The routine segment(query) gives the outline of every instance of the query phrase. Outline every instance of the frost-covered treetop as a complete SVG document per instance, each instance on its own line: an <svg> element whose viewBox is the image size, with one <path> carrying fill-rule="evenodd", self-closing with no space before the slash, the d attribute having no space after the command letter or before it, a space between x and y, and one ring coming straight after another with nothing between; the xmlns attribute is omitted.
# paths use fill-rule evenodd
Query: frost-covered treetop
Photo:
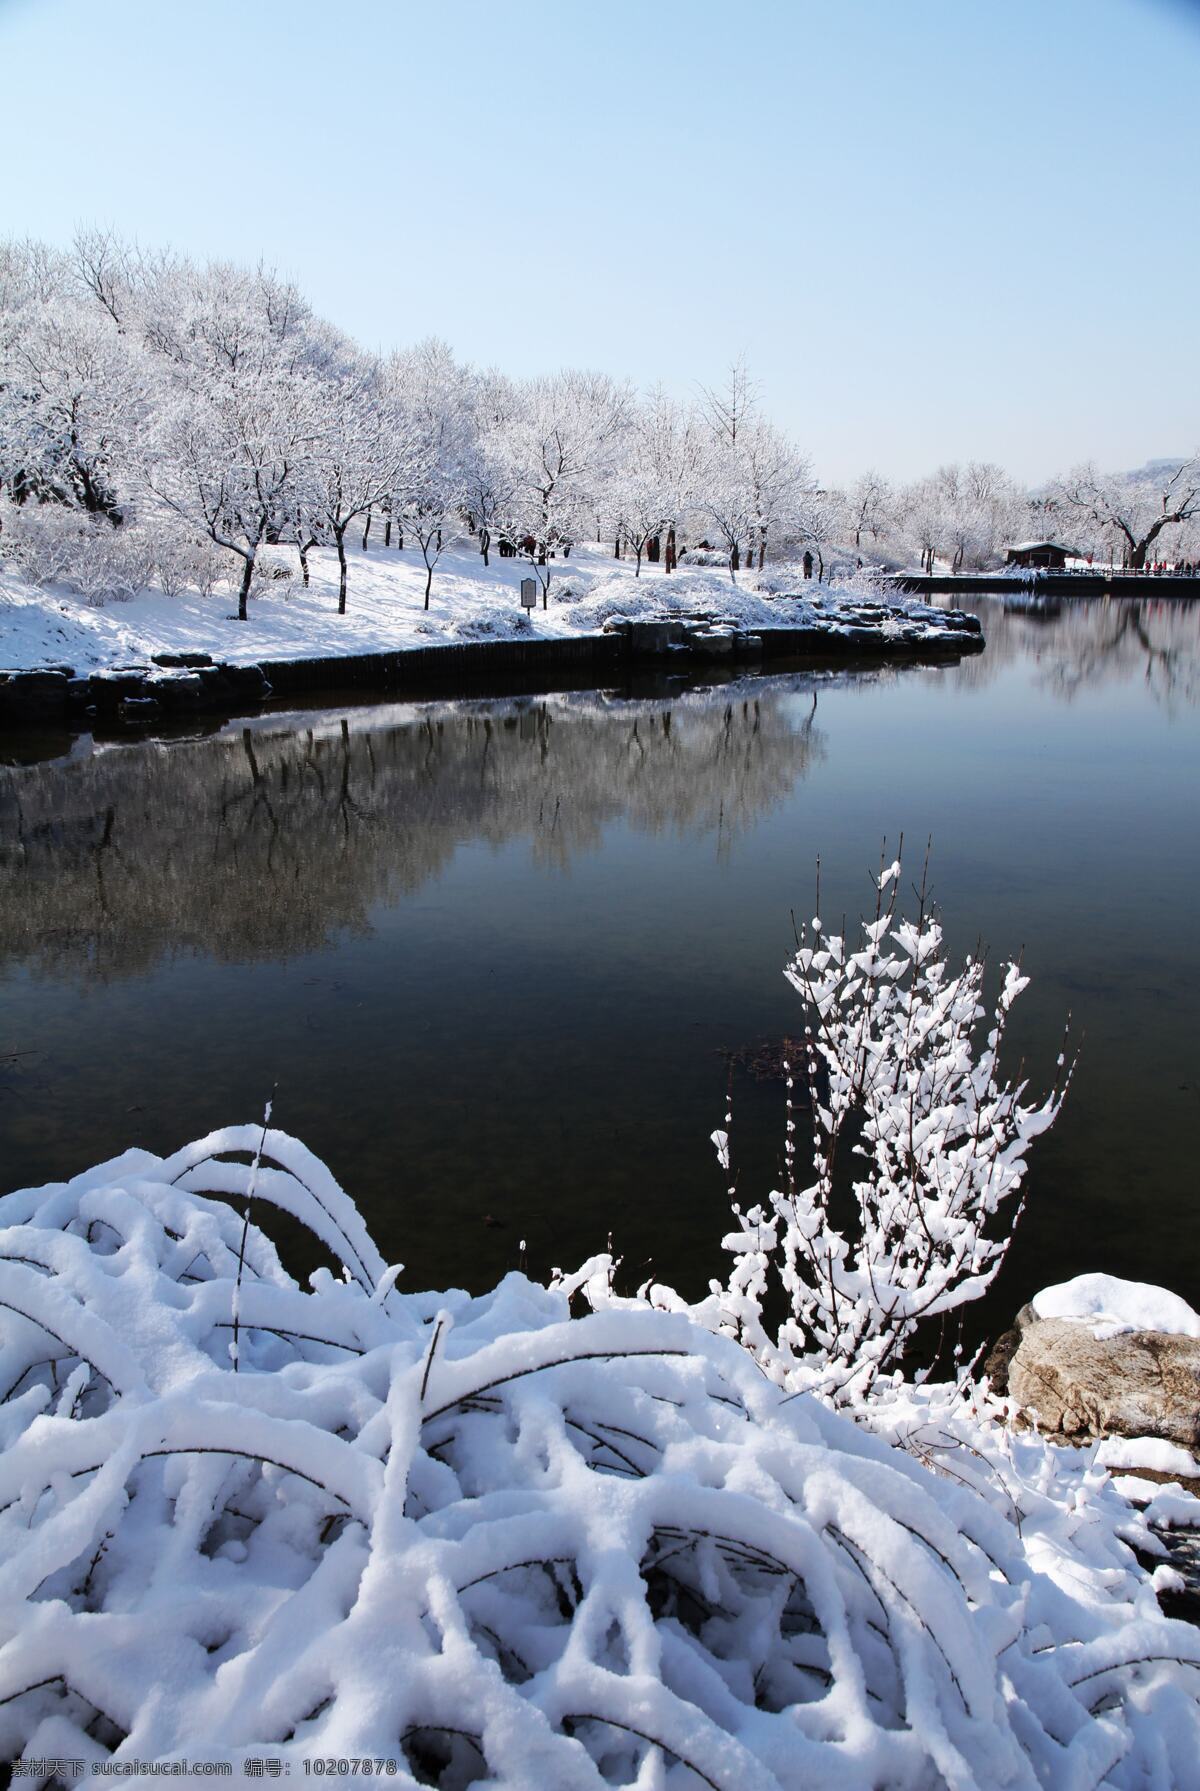
<svg viewBox="0 0 1200 1791"><path fill-rule="evenodd" d="M993 1477L959 1416L940 1414L936 1440L900 1451L807 1395L789 1398L735 1341L643 1304L572 1318L567 1297L512 1274L487 1296L405 1293L330 1171L284 1133L249 1125L218 1132L164 1160L136 1150L69 1181L0 1200L0 1750L7 1756L108 1760L257 1757L396 1761L392 1783L498 1787L791 1788L1183 1786L1200 1755L1200 1636L1164 1618L1117 1531L1152 1542L1083 1450L1061 1471L1039 1438L1011 1439ZM299 1287L259 1222L276 1207L307 1225L336 1263ZM957 1450L956 1471L936 1477L913 1455Z"/></svg>

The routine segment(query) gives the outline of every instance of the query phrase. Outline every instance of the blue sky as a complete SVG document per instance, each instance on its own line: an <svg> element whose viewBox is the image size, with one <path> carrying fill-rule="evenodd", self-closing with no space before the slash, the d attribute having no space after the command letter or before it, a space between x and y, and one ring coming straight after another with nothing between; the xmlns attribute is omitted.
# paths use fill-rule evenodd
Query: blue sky
<svg viewBox="0 0 1200 1791"><path fill-rule="evenodd" d="M773 415L807 447L822 477L841 481L869 464L903 478L967 456L999 460L1032 481L1084 457L1123 467L1200 442L1200 4L1166 0L628 0L391 0L0 0L0 230L65 242L77 222L108 222L133 237L200 255L266 261L295 276L317 308L368 345L385 348L436 332L466 358L521 373L585 364L686 394L744 352Z"/></svg>

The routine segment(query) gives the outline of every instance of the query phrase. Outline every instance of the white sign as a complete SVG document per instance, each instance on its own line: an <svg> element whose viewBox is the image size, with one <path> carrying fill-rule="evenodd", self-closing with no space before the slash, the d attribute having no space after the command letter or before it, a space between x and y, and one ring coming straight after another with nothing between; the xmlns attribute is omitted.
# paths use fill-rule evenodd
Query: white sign
<svg viewBox="0 0 1200 1791"><path fill-rule="evenodd" d="M537 582L531 578L525 578L521 580L521 604L525 609L530 610L536 608Z"/></svg>

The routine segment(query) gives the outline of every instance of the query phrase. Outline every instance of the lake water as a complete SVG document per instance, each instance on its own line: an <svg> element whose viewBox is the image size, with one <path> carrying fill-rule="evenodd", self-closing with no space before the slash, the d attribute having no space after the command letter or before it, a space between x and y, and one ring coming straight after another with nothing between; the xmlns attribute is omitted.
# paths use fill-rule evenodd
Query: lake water
<svg viewBox="0 0 1200 1791"><path fill-rule="evenodd" d="M63 1177L138 1142L162 1153L218 1125L257 1117L274 1086L276 1121L323 1155L366 1212L386 1259L406 1262L405 1284L483 1287L516 1262L524 1238L533 1274L576 1263L612 1235L633 1280L645 1264L694 1293L715 1265L727 1208L708 1134L722 1121L731 1056L741 1199L749 1204L776 1172L782 1138L782 1089L746 1068L756 1049L803 1024L781 970L792 942L791 909L811 915L818 854L825 918L870 906L869 872L902 831L913 875L932 836L932 882L956 950L984 939L994 960L1021 949L1033 984L1016 1006L1008 1060L1045 1086L1068 1009L1084 1042L1077 1080L1056 1131L1034 1148L1025 1221L981 1322L1002 1324L1038 1286L1090 1268L1166 1282L1199 1307L1197 994L1200 989L1200 606L1078 600L1053 615L1012 614L981 598L987 652L958 666L855 675L800 671L728 684L256 716L199 739L97 747L89 740L0 739L0 1139L5 1187Z"/></svg>

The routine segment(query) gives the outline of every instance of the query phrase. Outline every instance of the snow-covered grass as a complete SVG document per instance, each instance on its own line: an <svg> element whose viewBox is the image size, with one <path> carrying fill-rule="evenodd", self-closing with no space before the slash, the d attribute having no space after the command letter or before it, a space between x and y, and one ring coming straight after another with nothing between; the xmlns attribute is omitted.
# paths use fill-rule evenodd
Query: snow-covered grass
<svg viewBox="0 0 1200 1791"><path fill-rule="evenodd" d="M221 1131L163 1161L138 1149L67 1182L0 1200L0 1752L29 1759L228 1759L247 1780L246 1758L397 1761L391 1783L505 1787L867 1791L867 1787L1183 1787L1200 1759L1200 1633L1164 1618L1124 1539L1156 1545L1091 1455L1000 1429L987 1406L944 1388L889 1386L857 1422L765 1378L746 1349L680 1315L633 1303L573 1319L566 1296L511 1273L490 1295L407 1293L328 1169L286 1135L255 1124ZM302 1288L286 1273L261 1221L275 1207L308 1225L336 1262Z"/></svg>
<svg viewBox="0 0 1200 1791"><path fill-rule="evenodd" d="M66 586L35 587L0 557L0 668L21 669L66 662L81 672L103 666L144 662L151 653L195 649L232 663L356 654L475 640L523 637L555 639L596 631L611 617L710 611L745 627L813 622L807 602L769 601L756 593L753 574L744 574L736 587L721 570L682 567L668 577L659 566L645 565L638 579L628 561L615 562L611 551L584 544L554 563L547 608L527 614L520 605L520 581L531 574L527 562L493 556L489 568L469 544L446 551L435 572L429 611L424 610L425 568L419 553L372 545L365 554L358 545L351 551L347 615L337 615L337 557L329 548L311 551L311 586L303 588L295 551L277 546L266 557L269 563L293 568L292 579L263 580L244 624L235 620L236 595L226 586L206 595L188 589L171 596L150 588L98 607ZM779 569L772 569L772 589L778 586Z"/></svg>

